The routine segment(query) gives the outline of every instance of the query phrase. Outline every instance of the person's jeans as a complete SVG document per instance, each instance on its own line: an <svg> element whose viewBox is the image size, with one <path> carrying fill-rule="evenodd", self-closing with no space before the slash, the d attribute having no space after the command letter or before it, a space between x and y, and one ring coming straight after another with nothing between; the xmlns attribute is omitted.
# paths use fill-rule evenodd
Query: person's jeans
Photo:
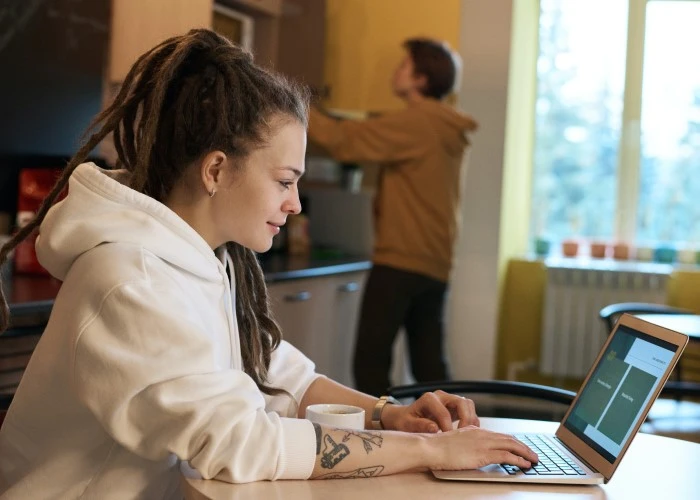
<svg viewBox="0 0 700 500"><path fill-rule="evenodd" d="M443 313L447 284L426 276L381 265L374 265L370 272L364 291L354 356L354 376L357 390L377 396L384 395L390 384L389 376L393 344L401 326L405 327L413 375L418 382L445 380L449 378L443 351Z"/></svg>

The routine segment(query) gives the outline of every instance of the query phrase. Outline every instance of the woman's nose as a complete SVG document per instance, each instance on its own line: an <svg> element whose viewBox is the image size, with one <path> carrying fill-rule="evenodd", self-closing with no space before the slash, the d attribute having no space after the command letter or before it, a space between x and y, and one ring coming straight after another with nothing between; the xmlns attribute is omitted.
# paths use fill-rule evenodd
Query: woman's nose
<svg viewBox="0 0 700 500"><path fill-rule="evenodd" d="M300 213L302 209L301 203L297 192L293 197L285 202L285 206L283 208L284 211L289 214L295 215Z"/></svg>

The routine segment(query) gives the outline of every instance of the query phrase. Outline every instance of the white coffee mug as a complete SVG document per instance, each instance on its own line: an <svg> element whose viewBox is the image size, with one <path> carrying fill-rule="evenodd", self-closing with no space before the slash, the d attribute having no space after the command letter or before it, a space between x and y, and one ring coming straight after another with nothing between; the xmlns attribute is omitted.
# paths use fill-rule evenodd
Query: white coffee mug
<svg viewBox="0 0 700 500"><path fill-rule="evenodd" d="M316 404L314 405L309 405L306 409L305 417L312 422L333 427L348 429L364 429L365 425L365 410L356 406L341 404Z"/></svg>

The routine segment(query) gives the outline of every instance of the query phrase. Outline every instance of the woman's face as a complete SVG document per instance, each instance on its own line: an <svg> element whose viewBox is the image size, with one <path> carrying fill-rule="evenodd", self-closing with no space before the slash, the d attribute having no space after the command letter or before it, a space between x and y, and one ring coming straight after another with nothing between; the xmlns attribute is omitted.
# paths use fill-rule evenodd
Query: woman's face
<svg viewBox="0 0 700 500"><path fill-rule="evenodd" d="M231 180L224 187L217 191L211 201L215 204L214 217L214 231L218 232L216 239L221 242L232 241L258 252L264 252L270 249L273 237L277 235L290 214L298 214L301 210L298 189L298 179L304 172L304 165L306 145L306 128L296 120L287 120L273 120L271 127L271 132L266 145L251 152L240 167L235 168Z"/></svg>

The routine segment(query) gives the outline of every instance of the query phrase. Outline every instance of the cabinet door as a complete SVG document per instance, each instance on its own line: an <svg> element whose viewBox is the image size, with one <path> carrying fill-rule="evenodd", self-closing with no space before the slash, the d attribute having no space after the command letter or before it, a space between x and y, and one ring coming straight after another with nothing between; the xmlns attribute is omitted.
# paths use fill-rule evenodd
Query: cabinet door
<svg viewBox="0 0 700 500"><path fill-rule="evenodd" d="M268 284L268 289L273 313L282 330L283 338L300 350L316 364L316 371L331 376L332 363L329 354L332 339L330 333L333 321L333 297L328 292L330 286L328 278L323 277L288 281Z"/></svg>
<svg viewBox="0 0 700 500"><path fill-rule="evenodd" d="M325 14L326 0L285 0L279 26L279 49L276 68L286 75L310 86L316 91L323 94L324 80Z"/></svg>
<svg viewBox="0 0 700 500"><path fill-rule="evenodd" d="M213 0L112 0L112 10L109 79L113 82L119 82L123 80L131 67L140 55L162 41L172 36L183 34L192 28L211 27Z"/></svg>
<svg viewBox="0 0 700 500"><path fill-rule="evenodd" d="M393 95L391 87L392 74L403 56L402 44L404 40L414 37L432 37L447 41L454 48L458 47L460 27L460 0L442 0L438 1L416 0L327 0L326 27L325 80L330 92L329 98L325 102L327 107L344 110L379 111L400 109L404 104Z"/></svg>
<svg viewBox="0 0 700 500"><path fill-rule="evenodd" d="M350 387L354 387L354 378L352 374L352 363L362 295L367 273L363 271L359 272L336 275L333 279L334 313L334 327L332 331L333 339L331 344L332 378L337 381Z"/></svg>

